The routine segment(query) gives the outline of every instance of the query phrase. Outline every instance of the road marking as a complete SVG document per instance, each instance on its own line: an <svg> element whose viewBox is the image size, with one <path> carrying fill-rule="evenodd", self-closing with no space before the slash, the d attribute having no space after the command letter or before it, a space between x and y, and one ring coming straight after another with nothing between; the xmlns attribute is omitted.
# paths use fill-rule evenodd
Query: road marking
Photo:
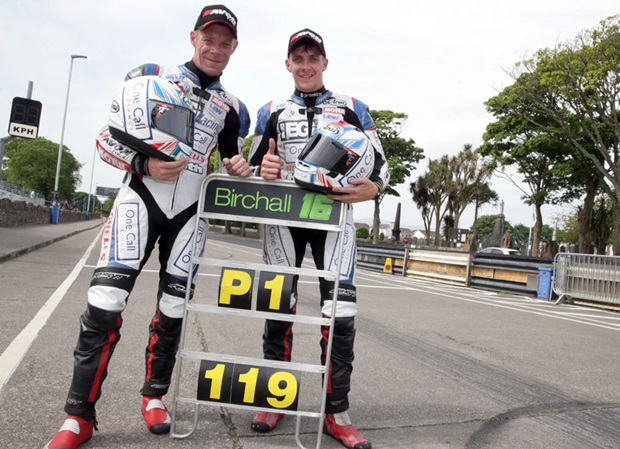
<svg viewBox="0 0 620 449"><path fill-rule="evenodd" d="M95 245L99 241L102 229L69 275L50 297L24 329L20 332L0 356L0 390L3 388L19 365L32 344L68 290L77 278L83 268Z"/></svg>
<svg viewBox="0 0 620 449"><path fill-rule="evenodd" d="M408 277L397 279L381 274L364 272L368 279L373 279L374 285L356 283L357 288L374 288L384 290L394 289L421 292L456 300L469 302L547 317L615 331L620 331L620 325L616 323L617 317L611 312L607 313L600 311L595 319L591 317L574 315L577 310L584 311L574 306L565 306L559 309L550 309L558 307L546 300L537 300L532 303L531 298L520 297L510 298L503 298L497 293L493 293L480 290L471 290L461 286L452 286L445 284L430 284L426 281ZM383 282L392 284L390 285L376 285Z"/></svg>

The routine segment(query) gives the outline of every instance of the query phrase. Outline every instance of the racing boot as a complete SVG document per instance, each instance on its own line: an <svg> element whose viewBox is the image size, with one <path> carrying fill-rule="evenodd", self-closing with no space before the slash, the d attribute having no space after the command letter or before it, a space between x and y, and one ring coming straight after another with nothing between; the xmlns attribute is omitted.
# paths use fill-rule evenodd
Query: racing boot
<svg viewBox="0 0 620 449"><path fill-rule="evenodd" d="M56 435L43 449L76 449L80 445L86 442L92 437L93 431L96 427L94 418L88 421L78 416L72 415L68 415L64 423Z"/></svg>
<svg viewBox="0 0 620 449"><path fill-rule="evenodd" d="M372 447L371 443L352 425L347 411L339 413L331 414L326 414L325 417L323 432L337 440L348 449L371 449Z"/></svg>
<svg viewBox="0 0 620 449"><path fill-rule="evenodd" d="M272 412L267 412L261 411L256 414L253 418L251 422L251 428L255 431L261 433L265 433L269 432L274 429L279 421L283 418L284 414Z"/></svg>
<svg viewBox="0 0 620 449"><path fill-rule="evenodd" d="M142 414L146 423L146 425L149 431L154 434L165 434L170 432L170 426L171 420L166 408L161 399L161 396L143 396L142 407Z"/></svg>

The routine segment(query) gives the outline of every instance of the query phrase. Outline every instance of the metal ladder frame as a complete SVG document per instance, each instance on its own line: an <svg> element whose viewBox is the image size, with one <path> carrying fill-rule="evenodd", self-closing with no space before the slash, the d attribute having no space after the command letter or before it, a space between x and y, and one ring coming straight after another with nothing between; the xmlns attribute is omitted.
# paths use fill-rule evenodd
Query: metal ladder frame
<svg viewBox="0 0 620 449"><path fill-rule="evenodd" d="M238 186L245 184L271 189L294 189L302 193L306 192L291 181L266 181L261 178L236 178L221 174L211 174L202 182L198 205L198 209L192 241L192 257L186 289L183 317L171 411L171 438L186 438L192 435L197 428L200 404L224 407L291 414L297 416L295 438L298 449L306 449L300 441L302 416L319 418L316 449L321 449L328 384L329 380L328 369L331 358L333 335L346 228L346 217L349 205L335 201L330 204L338 209L333 215L338 214L337 225L330 214L331 225L312 218L304 220L279 219L272 216L262 217L251 215L236 215L234 209L222 212L212 210L213 202L207 200L210 185L232 183ZM200 400L196 398L179 397L183 359L192 359L228 362L239 362L256 366L276 368L288 368L311 373L319 373L323 375L320 410L316 412L297 410L293 411ZM230 314L238 316L287 321L329 326L325 365L317 365L260 359L207 352L185 350L188 315L191 310L201 313ZM213 266L242 268L291 274L322 277L334 281L335 285L333 290L331 316L327 318L246 310L223 308L211 305L191 304L191 283L196 276L200 264ZM204 257L195 257L199 234L199 227L202 219L206 221L204 236L205 246L208 233L208 219L219 219L317 229L339 232L336 269L331 271L305 268L275 266L264 263L235 263ZM177 408L179 404L194 404L194 412L192 428L186 433L177 433Z"/></svg>

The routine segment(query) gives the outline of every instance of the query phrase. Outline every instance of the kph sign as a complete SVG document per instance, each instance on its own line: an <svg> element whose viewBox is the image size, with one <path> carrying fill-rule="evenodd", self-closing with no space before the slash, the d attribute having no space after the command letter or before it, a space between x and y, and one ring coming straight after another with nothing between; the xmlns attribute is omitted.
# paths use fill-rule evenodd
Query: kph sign
<svg viewBox="0 0 620 449"><path fill-rule="evenodd" d="M8 131L11 136L35 139L38 135L38 130L42 108L42 103L38 101L19 97L13 99Z"/></svg>

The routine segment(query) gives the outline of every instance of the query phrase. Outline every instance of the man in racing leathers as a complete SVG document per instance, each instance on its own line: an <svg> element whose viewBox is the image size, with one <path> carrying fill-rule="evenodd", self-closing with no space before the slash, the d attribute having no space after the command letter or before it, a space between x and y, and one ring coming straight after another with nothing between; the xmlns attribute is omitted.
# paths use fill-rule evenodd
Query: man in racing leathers
<svg viewBox="0 0 620 449"><path fill-rule="evenodd" d="M375 150L375 165L370 177L351 180L352 187L335 187L329 197L347 203L354 203L373 199L383 191L389 179L389 172L384 153L367 106L354 98L335 94L324 88L323 73L328 64L322 38L315 32L305 29L292 35L289 41L286 67L293 77L295 85L294 95L282 102L273 101L260 108L249 160L255 174L267 180L293 178L295 163L300 152L316 128L332 122L345 121L365 131ZM330 364L325 424L325 431L350 449L369 449L372 445L351 423L348 417L350 380L354 355L354 318L357 312L354 270L356 249L352 207L348 205L346 232L342 237L336 232L265 225L263 238L264 258L268 264L300 267L306 246L309 242L317 269L333 270L337 265L338 238L345 238L341 270L346 279L340 280ZM267 319L263 336L263 350L265 359L290 361L293 340L292 323ZM284 415L271 412L260 412L252 419L252 428L258 432L270 432ZM319 278L322 313L326 316L331 316L334 282ZM328 329L322 328L322 363L325 364ZM292 293L291 310L295 309L296 293Z"/></svg>
<svg viewBox="0 0 620 449"><path fill-rule="evenodd" d="M186 285L188 278L200 185L209 171L209 159L214 150L218 149L227 172L232 175L249 176L250 167L240 154L250 125L249 115L245 106L222 86L219 79L237 45L237 17L224 5L211 5L203 9L190 36L194 51L193 59L181 66L167 67L147 64L129 73L128 78L144 75L156 75L174 82L185 92L195 110L194 143L189 160L166 161L139 153L112 138L106 126L97 137L97 151L106 162L127 172L104 230L101 253L89 288L87 308L80 318L80 331L76 348L73 378L65 406L68 416L63 426L46 449L74 449L92 436L95 419L95 405L101 394L101 386L107 374L107 367L120 336L121 316L138 275L158 241L160 268L156 311L149 328L150 337L146 349L146 374L142 391L142 412L148 429L157 435L170 431L170 418L161 400L169 388L180 337ZM201 222L197 232L204 235L206 223Z"/></svg>

